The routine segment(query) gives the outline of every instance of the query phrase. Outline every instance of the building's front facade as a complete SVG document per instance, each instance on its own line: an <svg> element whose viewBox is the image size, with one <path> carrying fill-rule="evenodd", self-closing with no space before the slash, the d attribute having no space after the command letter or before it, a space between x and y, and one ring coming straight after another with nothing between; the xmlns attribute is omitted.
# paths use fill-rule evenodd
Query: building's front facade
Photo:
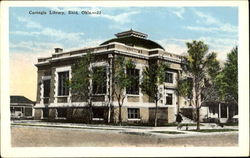
<svg viewBox="0 0 250 158"><path fill-rule="evenodd" d="M104 67L106 71L103 81L105 83L102 91L93 96L93 120L107 120L108 111L108 107L112 105L111 112L111 121L116 122L118 121L118 103L110 88L114 84L111 77L115 72L115 68L114 61L117 56L122 56L126 59L132 59L135 64L135 69L129 71L126 73L133 75L137 75L139 79L136 86L128 88L124 92L126 95L122 109L122 122L139 122L146 123L152 121L154 118L154 113L155 103L151 101L147 95L143 94L139 85L141 82L143 69L147 66L149 66L149 62L153 60L156 61L162 60L169 64L169 68L166 72L166 78L164 84L159 86L159 89L161 98L158 103L159 109L159 115L158 113L159 122L166 123L175 122L175 115L180 107L184 107L189 106L184 98L177 95L176 91L178 78L181 76L181 68L182 56L176 55L165 51L164 48L155 42L147 39L147 35L133 30L126 31L116 34L116 38L107 41L96 47L87 48L65 52L60 48L56 48L51 57L43 58L39 58L36 67L38 68L37 101L35 108L35 119L44 119L48 118L53 119L65 119L83 121L84 123L84 116L87 111L88 102L85 100L78 100L73 97L70 89L63 84L66 80L70 80L72 77L72 66L76 61L76 60L90 52L95 56L95 61L92 65L92 67ZM109 102L109 98L112 98L112 103Z"/></svg>

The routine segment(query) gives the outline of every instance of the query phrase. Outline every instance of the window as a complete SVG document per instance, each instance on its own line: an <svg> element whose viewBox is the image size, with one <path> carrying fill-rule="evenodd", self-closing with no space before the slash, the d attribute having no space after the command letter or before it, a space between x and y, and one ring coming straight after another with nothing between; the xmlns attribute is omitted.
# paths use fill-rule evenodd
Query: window
<svg viewBox="0 0 250 158"><path fill-rule="evenodd" d="M173 74L172 73L168 73L167 71L165 78L165 82L169 83L173 83Z"/></svg>
<svg viewBox="0 0 250 158"><path fill-rule="evenodd" d="M11 113L14 113L15 112L14 107L10 107Z"/></svg>
<svg viewBox="0 0 250 158"><path fill-rule="evenodd" d="M67 86L67 82L69 79L69 71L65 71L67 72L59 72L58 75L58 95L61 96L69 95L69 87Z"/></svg>
<svg viewBox="0 0 250 158"><path fill-rule="evenodd" d="M25 116L32 116L32 108L25 108Z"/></svg>
<svg viewBox="0 0 250 158"><path fill-rule="evenodd" d="M106 68L104 67L94 67L93 70L93 75L94 73L93 78L93 93L96 94L106 94L107 84Z"/></svg>
<svg viewBox="0 0 250 158"><path fill-rule="evenodd" d="M168 105L172 105L173 101L173 95L168 93L166 97L166 104Z"/></svg>
<svg viewBox="0 0 250 158"><path fill-rule="evenodd" d="M129 94L133 94L138 95L139 93L139 69L127 69L127 74L129 78L131 78L132 81L131 86L130 84L127 88L126 86L126 93Z"/></svg>
<svg viewBox="0 0 250 158"><path fill-rule="evenodd" d="M136 119L140 118L139 111L139 109L137 108L128 108L128 119Z"/></svg>
<svg viewBox="0 0 250 158"><path fill-rule="evenodd" d="M67 117L67 109L65 108L58 108L57 111L57 117Z"/></svg>
<svg viewBox="0 0 250 158"><path fill-rule="evenodd" d="M227 105L225 104L221 104L221 118L227 118Z"/></svg>
<svg viewBox="0 0 250 158"><path fill-rule="evenodd" d="M93 118L104 118L104 108L95 108L95 106L92 110L93 114Z"/></svg>
<svg viewBox="0 0 250 158"><path fill-rule="evenodd" d="M43 83L44 90L43 93L43 97L49 97L50 95L50 80L44 80Z"/></svg>
<svg viewBox="0 0 250 158"><path fill-rule="evenodd" d="M15 107L15 111L19 111L22 112L22 108L20 107Z"/></svg>
<svg viewBox="0 0 250 158"><path fill-rule="evenodd" d="M214 106L212 106L212 111L213 115L215 115L216 109L216 107Z"/></svg>

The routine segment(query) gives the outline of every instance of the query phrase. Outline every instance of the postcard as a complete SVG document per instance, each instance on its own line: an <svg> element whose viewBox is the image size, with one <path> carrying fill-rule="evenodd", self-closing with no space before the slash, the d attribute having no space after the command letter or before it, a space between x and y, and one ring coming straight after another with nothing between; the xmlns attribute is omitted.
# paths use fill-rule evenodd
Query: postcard
<svg viewBox="0 0 250 158"><path fill-rule="evenodd" d="M118 1L67 1L55 2L41 1L36 3L20 1L13 2L3 1L1 6L1 149L3 157L80 157L142 156L152 157L165 156L249 156L249 59L248 12L247 1L180 1L132 1L128 2Z"/></svg>

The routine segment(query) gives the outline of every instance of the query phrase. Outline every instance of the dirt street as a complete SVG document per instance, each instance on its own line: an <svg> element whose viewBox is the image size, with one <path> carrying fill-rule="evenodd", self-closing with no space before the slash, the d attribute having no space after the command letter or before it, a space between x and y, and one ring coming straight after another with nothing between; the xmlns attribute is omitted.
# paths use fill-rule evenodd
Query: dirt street
<svg viewBox="0 0 250 158"><path fill-rule="evenodd" d="M79 129L51 128L37 127L33 127L11 126L11 142L13 147L85 147L89 146L94 147L133 147L155 147L178 146L182 147L185 146L235 146L238 144L238 134L234 133L207 135L191 136L183 137L171 137L151 135L126 134L115 131L107 130L101 130Z"/></svg>

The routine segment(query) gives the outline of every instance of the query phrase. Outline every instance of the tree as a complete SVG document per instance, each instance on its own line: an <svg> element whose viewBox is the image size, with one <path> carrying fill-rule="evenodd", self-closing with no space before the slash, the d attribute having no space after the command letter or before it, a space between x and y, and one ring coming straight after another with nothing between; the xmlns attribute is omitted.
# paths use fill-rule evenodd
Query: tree
<svg viewBox="0 0 250 158"><path fill-rule="evenodd" d="M193 93L192 89L193 87L193 83L192 78L182 78L184 79L180 79L178 80L177 89L177 93L179 96L183 96L184 97L188 100L190 101L190 105L192 105ZM179 112L179 109L178 110Z"/></svg>
<svg viewBox="0 0 250 158"><path fill-rule="evenodd" d="M214 78L218 75L219 69L220 71L219 63L216 58L216 53L208 53L208 46L201 41L194 41L190 43L188 42L186 43L188 50L187 52L188 54L184 59L183 69L187 76L191 78L192 80L192 84L186 84L182 87L186 88L186 90L181 90L181 85L179 87L180 89L177 91L184 92L186 92L181 94L187 95L190 89L190 85L193 93L193 100L192 102L195 108L196 113L197 129L198 131L200 128L200 112L201 104L206 101L213 100L212 97L216 96L216 90L213 83Z"/></svg>
<svg viewBox="0 0 250 158"><path fill-rule="evenodd" d="M217 77L220 73L221 69L219 61L217 59L217 54L214 52L210 53L206 56L206 67L205 69L207 74L206 75L204 79L204 85L201 90L201 104L204 102L220 102L219 94L217 85L216 84L216 79Z"/></svg>
<svg viewBox="0 0 250 158"><path fill-rule="evenodd" d="M93 94L95 94L100 91L101 88L103 83L107 83L103 82L104 72L106 75L105 69L100 67L93 68L90 63L93 63L94 58L90 51L87 54L80 59L73 65L72 70L72 77L70 82L69 83L69 87L71 88L72 96L74 99L84 101L82 100L87 100L88 102L88 119L89 123L91 123L93 115L92 108L92 102Z"/></svg>
<svg viewBox="0 0 250 158"><path fill-rule="evenodd" d="M148 96L154 100L155 104L155 118L154 123L155 127L157 126L158 114L158 102L160 99L161 98L159 90L159 85L163 84L165 77L166 70L168 66L166 63L160 62L150 63L149 67L146 67L143 72L143 76L142 81L140 86L143 93L147 94Z"/></svg>
<svg viewBox="0 0 250 158"><path fill-rule="evenodd" d="M218 88L220 99L225 102L230 103L234 103L238 104L238 60L238 48L236 47L231 50L231 51L227 56L227 61L226 59L225 65L223 69L220 74L216 77L216 84Z"/></svg>
<svg viewBox="0 0 250 158"><path fill-rule="evenodd" d="M121 56L117 56L115 59L114 63L115 69L113 80L113 83L114 81L116 87L113 90L113 94L115 94L115 96L118 102L119 108L119 123L121 126L122 120L122 115L121 117L122 107L127 94L125 93L125 89L133 84L133 82L139 79L137 76L132 76L128 75L125 73L127 69L134 69L135 67L135 63L131 60L126 60L125 57Z"/></svg>

